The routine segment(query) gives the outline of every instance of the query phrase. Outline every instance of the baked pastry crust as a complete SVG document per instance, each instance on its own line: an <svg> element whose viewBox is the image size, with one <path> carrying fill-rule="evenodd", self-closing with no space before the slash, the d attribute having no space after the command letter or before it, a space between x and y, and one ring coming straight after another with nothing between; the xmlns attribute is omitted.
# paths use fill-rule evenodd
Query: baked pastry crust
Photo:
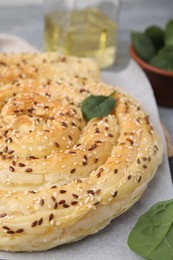
<svg viewBox="0 0 173 260"><path fill-rule="evenodd" d="M33 251L46 250L53 247L78 240L103 228L114 218L124 212L138 200L146 188L148 183L153 177L162 158L162 144L156 132L151 125L148 117L137 102L119 89L108 85L95 78L80 76L78 72L74 78L69 71L69 77L63 77L52 80L40 78L14 81L0 88L0 106L1 110L0 123L1 140L0 145L0 224L1 231L0 236L0 249L11 251ZM79 105L89 94L109 95L116 89L114 96L116 100L115 110L109 115L103 118L95 118L88 122L84 120Z"/></svg>
<svg viewBox="0 0 173 260"><path fill-rule="evenodd" d="M12 54L4 53L0 53L0 86L16 81L18 79L24 79L28 78L39 79L55 79L53 80L64 78L73 78L79 75L79 73L81 77L86 77L86 76L98 78L99 76L99 71L98 67L95 62L90 59L86 58L78 58L70 56L66 57L57 53L49 52L43 53L28 53L18 54L16 53Z"/></svg>

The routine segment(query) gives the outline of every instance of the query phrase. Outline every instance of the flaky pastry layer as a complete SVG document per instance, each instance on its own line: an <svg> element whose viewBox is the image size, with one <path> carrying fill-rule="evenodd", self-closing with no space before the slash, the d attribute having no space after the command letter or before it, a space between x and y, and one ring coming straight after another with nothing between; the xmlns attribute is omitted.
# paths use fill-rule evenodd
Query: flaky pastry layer
<svg viewBox="0 0 173 260"><path fill-rule="evenodd" d="M86 75L88 63L82 62L86 77L80 74L80 65L74 75L74 66L64 66L62 75L51 78L52 73L51 62L46 77L42 71L32 77L25 72L25 79L18 78L14 81L14 71L11 67L7 69L7 74L1 74L0 103L0 227L0 249L10 251L34 251L45 250L63 244L72 242L94 233L106 226L112 219L126 211L130 207L139 199L146 188L148 183L153 177L162 158L162 144L156 132L151 125L149 118L136 101L126 94L121 92L119 88L112 87L102 82L95 76L91 77L92 69L90 75ZM105 117L92 119L88 123L81 114L80 103L91 94L109 96L115 89L116 106L112 113ZM35 64L42 70L44 54L26 54L18 58L19 65L24 58L22 73L27 70L28 63ZM17 64L14 65L15 56L10 55L2 60L2 54L0 70L2 73L2 63L5 62L16 68ZM80 59L71 58L77 63Z"/></svg>

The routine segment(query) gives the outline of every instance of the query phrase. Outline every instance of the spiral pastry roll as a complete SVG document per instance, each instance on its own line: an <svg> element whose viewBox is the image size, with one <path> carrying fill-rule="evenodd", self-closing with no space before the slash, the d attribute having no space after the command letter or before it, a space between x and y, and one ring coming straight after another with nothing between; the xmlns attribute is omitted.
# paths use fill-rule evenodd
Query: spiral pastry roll
<svg viewBox="0 0 173 260"><path fill-rule="evenodd" d="M148 183L153 177L162 158L162 143L151 125L149 118L137 102L117 88L109 86L97 79L78 77L70 81L70 77L56 80L38 79L17 80L0 88L0 232L0 249L10 251L33 251L46 250L60 245L78 240L90 234L95 233L109 224L111 220L124 212L134 204L141 196L146 188ZM91 94L98 95L109 95L115 90L114 96L116 103L115 107L111 114L101 118L95 118L87 122L81 113L80 103Z"/></svg>
<svg viewBox="0 0 173 260"><path fill-rule="evenodd" d="M0 53L0 86L16 81L18 79L28 79L26 78L40 79L44 78L49 79L58 79L64 77L70 77L71 81L74 78L78 77L79 73L84 78L87 76L97 78L99 77L99 70L95 62L90 59L86 58L66 57L59 54L49 52L47 53L28 53L16 54Z"/></svg>

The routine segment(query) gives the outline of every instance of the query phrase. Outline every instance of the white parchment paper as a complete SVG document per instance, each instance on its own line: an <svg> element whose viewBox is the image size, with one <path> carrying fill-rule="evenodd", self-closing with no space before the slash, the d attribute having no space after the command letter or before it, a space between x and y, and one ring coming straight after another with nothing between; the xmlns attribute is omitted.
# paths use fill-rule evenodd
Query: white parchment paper
<svg viewBox="0 0 173 260"><path fill-rule="evenodd" d="M163 161L154 178L150 183L140 201L135 204L130 210L114 220L105 228L94 235L89 236L82 240L72 244L62 246L45 252L27 253L12 253L0 252L0 259L17 260L41 260L45 259L56 260L103 260L134 260L143 259L132 252L128 247L127 242L128 236L139 216L147 210L155 203L162 200L166 200L173 197L173 190L171 178L167 159L165 139L161 128L156 104L151 87L145 75L134 61L131 60L127 68L119 73L107 72L103 72L102 77L104 81L111 84L120 86L125 91L138 100L147 113L148 113L153 124L162 139L164 146L164 152ZM20 40L14 44L14 41L10 49L8 44L8 50L15 51L14 45L17 46L17 51L33 50L31 46L25 45L23 41ZM20 42L22 42L22 46L20 47ZM4 46L3 51L6 50Z"/></svg>

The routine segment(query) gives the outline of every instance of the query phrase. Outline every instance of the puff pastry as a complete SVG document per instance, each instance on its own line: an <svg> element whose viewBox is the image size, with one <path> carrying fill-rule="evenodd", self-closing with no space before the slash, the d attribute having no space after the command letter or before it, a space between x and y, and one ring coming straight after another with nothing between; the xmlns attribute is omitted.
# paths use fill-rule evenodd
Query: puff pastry
<svg viewBox="0 0 173 260"><path fill-rule="evenodd" d="M157 134L151 125L148 117L137 102L126 94L121 92L119 88L112 87L91 76L85 77L79 75L80 67L72 79L72 71L68 72L70 76L53 80L44 79L44 75L30 79L30 75L26 73L27 80L14 80L9 84L3 86L4 80L0 89L0 221L0 249L11 251L33 251L46 250L53 247L78 240L90 234L95 233L107 225L111 220L124 212L138 200L146 188L148 183L153 177L156 170L162 159L162 144ZM113 112L106 117L93 119L87 123L84 119L80 109L80 102L91 94L108 95L115 89L116 106ZM9 55L9 60L15 60L15 56ZM23 64L22 73L26 69ZM10 73L10 68L7 75L15 75ZM38 66L42 67L42 60ZM33 64L39 61L32 60ZM29 60L32 54L28 54ZM41 58L45 54L40 54Z"/></svg>
<svg viewBox="0 0 173 260"><path fill-rule="evenodd" d="M79 74L83 77L87 76L99 78L99 71L98 67L95 62L90 59L86 58L66 57L62 55L55 53L49 52L47 53L40 53L42 54L34 53L13 54L3 53L0 54L0 87L4 84L10 83L19 79L24 79L28 78L39 79L45 78L50 79L55 79L66 78L70 77L71 79L75 77Z"/></svg>

